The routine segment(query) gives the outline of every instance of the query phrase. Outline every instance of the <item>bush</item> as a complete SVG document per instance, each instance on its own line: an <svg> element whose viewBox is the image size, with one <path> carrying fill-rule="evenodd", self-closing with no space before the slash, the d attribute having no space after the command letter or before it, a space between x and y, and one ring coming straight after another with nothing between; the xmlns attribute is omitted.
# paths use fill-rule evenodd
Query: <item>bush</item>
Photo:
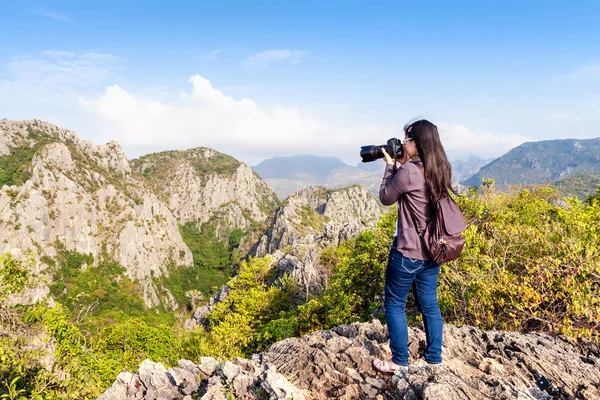
<svg viewBox="0 0 600 400"><path fill-rule="evenodd" d="M299 293L298 286L293 279L285 277L268 287L266 283L273 278L274 271L271 266L271 259L267 258L252 258L248 261L242 262L238 276L230 282L231 291L225 300L217 304L208 316L210 331L199 330L184 341L184 351L189 358L196 359L207 355L224 358L232 358L240 356L248 356L257 351L264 349L266 345L272 343L273 335L265 328L272 321L283 316L285 312L291 310L295 305L295 300Z"/></svg>
<svg viewBox="0 0 600 400"><path fill-rule="evenodd" d="M465 233L466 243L465 250L459 259L444 265L440 275L440 306L448 322L471 324L485 329L538 330L569 335L575 337L596 335L600 326L600 298L597 291L600 286L600 230L597 225L600 220L600 203L592 202L586 206L575 198L567 198L565 208L553 204L558 200L554 191L543 186L517 193L505 194L495 192L493 188L486 190L480 198L473 191L470 196L460 198L459 203L470 225Z"/></svg>

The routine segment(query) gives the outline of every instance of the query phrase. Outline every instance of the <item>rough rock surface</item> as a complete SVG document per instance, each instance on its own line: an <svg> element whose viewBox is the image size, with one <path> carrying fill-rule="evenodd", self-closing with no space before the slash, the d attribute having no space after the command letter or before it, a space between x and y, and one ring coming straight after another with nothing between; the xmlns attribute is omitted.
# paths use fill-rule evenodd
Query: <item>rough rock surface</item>
<svg viewBox="0 0 600 400"><path fill-rule="evenodd" d="M271 216L278 201L277 196L269 186L255 174L247 164L240 162L229 156L209 148L201 147L182 151L170 151L147 155L132 161L132 167L145 176L154 189L167 203L181 224L188 222L196 222L199 226L209 221L214 223L217 236L222 239L228 239L229 232L234 229L246 230L254 224L264 221Z"/></svg>
<svg viewBox="0 0 600 400"><path fill-rule="evenodd" d="M188 266L193 264L191 252L184 243L178 230L177 221L167 206L154 195L132 171L121 147L114 141L100 147L80 139L72 132L41 121L11 121L4 119L0 121L0 152L5 155L29 147L39 147L31 161L29 179L19 186L4 185L0 190L0 253L15 249L34 251L38 262L43 255L54 259L57 254L55 243L60 240L65 249L93 255L97 259L104 249L125 268L128 276L142 285L146 304L152 306L159 303L159 296L150 278L168 273L165 265ZM39 262L39 273L47 266Z"/></svg>
<svg viewBox="0 0 600 400"><path fill-rule="evenodd" d="M311 186L288 197L277 211L272 225L262 238L255 250L255 255L263 256L296 244L312 244L323 239L325 226L331 222L337 225L338 236L347 228L355 234L358 226L361 230L373 225L385 210L377 202L365 189L359 186L352 186L332 191L320 186Z"/></svg>
<svg viewBox="0 0 600 400"><path fill-rule="evenodd" d="M277 211L272 225L255 247L254 254L258 256L273 255L281 276L285 273L291 274L306 292L315 293L326 287L328 274L319 263L320 254L324 247L331 245L336 246L342 242L356 236L365 229L373 226L384 210L366 190L358 185L332 191L319 186L314 186L302 190L287 198Z"/></svg>
<svg viewBox="0 0 600 400"><path fill-rule="evenodd" d="M535 333L523 334L509 332L483 331L472 327L445 325L444 330L444 366L430 367L420 357L424 349L425 335L420 329L411 328L409 332L410 365L408 374L386 375L376 372L372 366L373 358L390 358L387 329L374 319L371 323L358 323L337 327L329 331L318 331L300 338L291 338L273 344L267 352L255 355L250 360L238 359L233 362L218 363L211 358L203 358L198 366L182 359L178 369L167 369L145 360L138 376L122 372L112 387L105 392L101 399L154 399L159 390L181 400L197 385L197 390L191 392L195 399L223 399L223 389L243 399L427 399L540 399L563 398L600 399L600 352L597 346L585 347L572 340ZM552 387L546 391L539 390L535 382L534 371L550 380Z"/></svg>
<svg viewBox="0 0 600 400"><path fill-rule="evenodd" d="M187 360L180 360L177 368L166 369L162 364L146 360L140 366L139 374L133 374L129 372L120 373L113 385L100 396L99 400L117 400L142 399L146 400L175 399L227 400L231 394L240 399L276 399L299 400L305 399L304 393L292 384L271 365L255 360L238 359L233 362L229 361L221 363L209 357L202 357L199 365Z"/></svg>

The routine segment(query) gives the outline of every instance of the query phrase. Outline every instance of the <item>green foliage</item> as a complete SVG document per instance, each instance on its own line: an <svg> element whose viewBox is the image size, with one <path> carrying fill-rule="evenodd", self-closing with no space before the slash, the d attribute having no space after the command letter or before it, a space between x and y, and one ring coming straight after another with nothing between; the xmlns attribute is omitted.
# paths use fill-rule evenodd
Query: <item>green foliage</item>
<svg viewBox="0 0 600 400"><path fill-rule="evenodd" d="M191 304L187 300L185 293L191 290L197 290L201 292L206 300L228 281L232 275L234 266L237 261L237 247L241 238L245 233L241 230L232 230L227 244L217 239L214 225L209 223L203 224L200 231L192 221L179 226L182 238L192 253L194 265L186 268L169 268L169 277L163 276L154 280L161 286L169 289L179 304L187 304L191 309Z"/></svg>
<svg viewBox="0 0 600 400"><path fill-rule="evenodd" d="M19 186L26 182L31 176L30 170L33 157L40 148L56 140L45 133L28 127L29 137L35 140L33 147L28 142L24 142L15 147L11 148L9 154L0 156L0 188L4 185L15 185Z"/></svg>
<svg viewBox="0 0 600 400"><path fill-rule="evenodd" d="M593 202L586 206L576 199L566 199L567 208L552 204L557 195L552 189L540 187L511 194L499 194L492 188L485 190L481 198L472 196L459 198L459 204L470 224L464 235L466 239L465 249L459 260L443 265L440 277L439 301L442 311L449 322L472 324L485 329L541 330L578 337L596 335L600 326L600 298L596 292L600 281L600 228L600 203Z"/></svg>
<svg viewBox="0 0 600 400"><path fill-rule="evenodd" d="M211 149L203 148L196 148L182 151L167 151L145 155L135 160L131 161L132 166L139 170L144 165L142 173L145 178L161 187L167 182L177 165L182 162L187 162L194 167L199 176L206 177L211 174L230 176L234 174L239 167L241 163L229 155L217 152ZM205 151L208 150L215 153L208 158L205 158Z"/></svg>
<svg viewBox="0 0 600 400"><path fill-rule="evenodd" d="M588 196L587 200L586 198L586 203L590 205L594 205L596 201L596 203L600 203L600 184L599 184L596 189L596 194Z"/></svg>
<svg viewBox="0 0 600 400"><path fill-rule="evenodd" d="M38 360L40 355L38 351L25 349L18 340L14 341L8 338L0 338L0 399L20 400L31 399L37 400L54 399L59 398L56 391L58 384L57 379L49 372L41 366Z"/></svg>
<svg viewBox="0 0 600 400"><path fill-rule="evenodd" d="M141 319L135 318L103 328L96 337L89 338L74 324L69 319L69 311L59 304L52 308L39 305L30 308L25 315L25 319L29 324L38 323L43 325L54 341L56 348L57 368L67 373L66 379L57 381L54 377L51 383L55 386L60 398L71 399L94 399L110 386L119 372L135 370L144 359L148 358L171 365L178 359L180 343L173 335L172 329L164 325L153 327L149 326Z"/></svg>
<svg viewBox="0 0 600 400"><path fill-rule="evenodd" d="M194 158L192 164L200 176L205 176L212 173L215 174L229 176L233 175L240 165L240 162L228 155L216 152L213 156L208 159L198 157Z"/></svg>
<svg viewBox="0 0 600 400"><path fill-rule="evenodd" d="M550 186L558 191L562 196L577 197L581 200L585 200L587 196L594 194L600 183L600 173L592 173L588 174L583 174L570 177L554 182Z"/></svg>
<svg viewBox="0 0 600 400"><path fill-rule="evenodd" d="M67 374L66 379L58 380L52 374L48 382L56 388L57 398L74 399L94 399L111 385L118 373L137 369L142 360L148 358L171 366L178 360L181 346L180 341L174 336L172 328L165 325L150 327L143 319L133 318L104 327L97 336L90 337L83 333L79 327L69 320L69 311L59 304L52 308L37 305L28 309L25 315L25 321L31 324L41 324L54 341L56 348L57 368Z"/></svg>
<svg viewBox="0 0 600 400"><path fill-rule="evenodd" d="M94 266L94 258L91 254L87 255L65 250L59 247L59 254L57 258L59 266L55 271L50 291L54 299L66 306L72 316L76 316L78 320L82 320L86 317L91 317L85 322L89 329L96 330L100 328L102 324L134 316L143 316L149 314L146 310L139 291L131 280L124 274L125 269L105 253Z"/></svg>
<svg viewBox="0 0 600 400"><path fill-rule="evenodd" d="M288 311L294 307L298 292L298 286L292 279L284 278L269 287L266 283L273 278L274 271L271 267L271 262L268 257L260 259L255 258L242 262L238 276L230 282L231 290L229 296L223 301L217 304L208 317L210 328L209 332L201 330L197 331L184 341L184 351L186 356L197 360L200 356L209 355L217 357L232 358L239 356L247 356L273 342L273 336L265 327L272 321L282 316Z"/></svg>
<svg viewBox="0 0 600 400"><path fill-rule="evenodd" d="M312 208L308 205L305 205L300 208L301 225L297 228L302 232L306 231L306 228L311 228L317 231L317 232L321 232L325 223L327 222L328 218L319 213Z"/></svg>
<svg viewBox="0 0 600 400"><path fill-rule="evenodd" d="M190 310L192 306L191 302L186 295L187 291L197 290L203 294L202 300L207 301L209 297L216 293L217 290L227 282L229 278L227 274L220 270L211 268L202 268L195 266L188 267L169 267L169 277L163 275L159 278L154 278L153 281L160 287L168 289L180 305L186 304Z"/></svg>
<svg viewBox="0 0 600 400"><path fill-rule="evenodd" d="M226 271L231 265L231 254L230 247L216 238L216 230L214 225L206 223L199 230L194 222L188 222L179 227L180 232L185 243L192 252L194 260L194 265L200 268L209 269L216 269Z"/></svg>
<svg viewBox="0 0 600 400"><path fill-rule="evenodd" d="M366 321L381 303L384 283L384 274L396 218L397 209L383 215L373 230L363 231L360 235L336 248L324 249L320 262L333 272L326 290L270 324L268 328L276 332L273 336L280 339L290 336L302 335L319 329L329 329L336 325L351 323L358 320Z"/></svg>
<svg viewBox="0 0 600 400"><path fill-rule="evenodd" d="M162 324L156 327L149 326L142 318L131 318L121 323L109 325L102 330L94 342L94 351L100 354L108 361L99 372L104 382L115 378L114 369L132 371L138 368L141 361L148 358L156 362L161 362L166 365L176 365L181 349L181 343L173 334L172 328Z"/></svg>
<svg viewBox="0 0 600 400"><path fill-rule="evenodd" d="M442 266L438 296L445 322L475 325L483 329L536 330L566 334L574 337L591 336L597 339L600 326L600 297L597 292L600 282L600 195L591 196L586 205L575 199L566 199L567 207L556 206L557 193L543 186L514 193L497 193L492 180L484 185L482 194L472 189L468 196L460 196L457 200L469 223L469 227L465 233L466 245L460 258ZM374 230L365 232L336 248L323 251L321 263L330 267L333 274L326 290L277 319L269 322L264 329L273 331L273 338L280 339L289 335L297 335L359 320L367 321L380 302L384 283L384 273L396 215L392 211L383 216Z"/></svg>
<svg viewBox="0 0 600 400"><path fill-rule="evenodd" d="M9 254L5 254L0 256L0 301L5 301L8 295L21 293L25 289L34 285L34 281L27 267L34 262L31 258L23 266L23 261L16 259Z"/></svg>

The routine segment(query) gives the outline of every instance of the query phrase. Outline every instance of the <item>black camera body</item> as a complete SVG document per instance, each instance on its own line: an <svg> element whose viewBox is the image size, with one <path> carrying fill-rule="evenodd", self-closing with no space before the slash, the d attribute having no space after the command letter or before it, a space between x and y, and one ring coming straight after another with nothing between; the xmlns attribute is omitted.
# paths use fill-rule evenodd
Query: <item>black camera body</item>
<svg viewBox="0 0 600 400"><path fill-rule="evenodd" d="M403 139L392 138L387 141L387 144L383 145L370 145L361 147L360 155L363 163L374 161L384 157L382 150L383 149L393 158L391 159L402 158L404 155L404 150L403 145L407 142Z"/></svg>

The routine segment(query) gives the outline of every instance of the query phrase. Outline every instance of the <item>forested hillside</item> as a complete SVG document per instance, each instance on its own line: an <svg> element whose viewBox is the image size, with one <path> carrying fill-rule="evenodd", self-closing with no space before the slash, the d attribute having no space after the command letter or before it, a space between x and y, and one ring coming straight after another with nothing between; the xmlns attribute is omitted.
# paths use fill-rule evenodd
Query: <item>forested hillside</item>
<svg viewBox="0 0 600 400"><path fill-rule="evenodd" d="M562 179L581 174L600 173L600 138L594 139L570 139L530 142L525 143L515 148L481 168L478 173L460 183L470 186L480 185L483 178L494 179L498 188L505 189L510 185L517 185L524 187L536 184L544 185Z"/></svg>

